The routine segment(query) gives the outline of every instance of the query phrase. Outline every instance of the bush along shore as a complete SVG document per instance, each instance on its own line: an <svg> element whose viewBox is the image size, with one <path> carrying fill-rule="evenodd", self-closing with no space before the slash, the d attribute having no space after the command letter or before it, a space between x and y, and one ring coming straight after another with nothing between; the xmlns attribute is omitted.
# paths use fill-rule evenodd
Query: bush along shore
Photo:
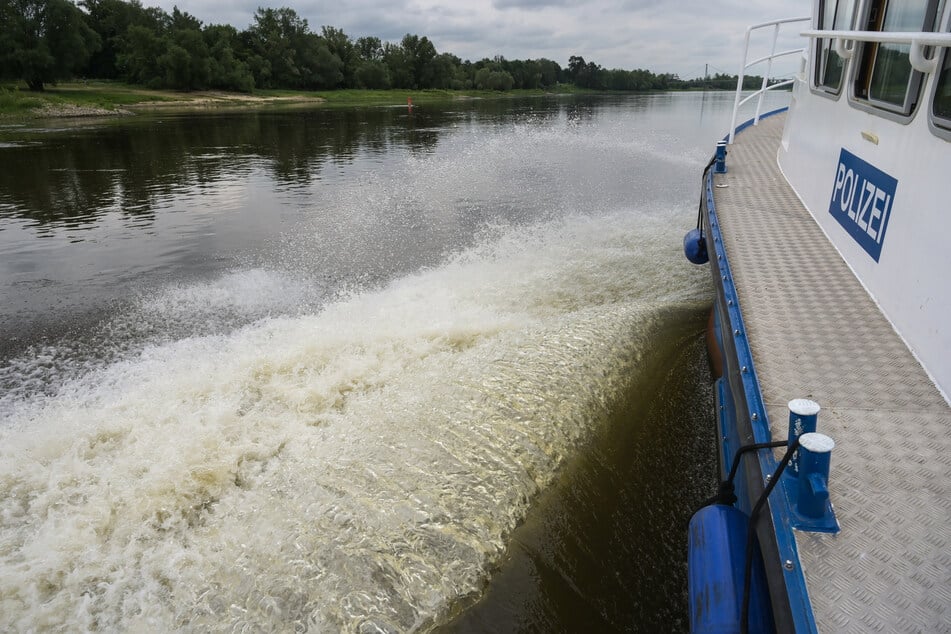
<svg viewBox="0 0 951 634"><path fill-rule="evenodd" d="M593 92L579 89L572 85L555 86L552 90L471 91L443 90L387 90L347 89L328 91L257 90L250 94L224 91L192 91L152 90L122 83L105 81L72 81L49 86L42 92L29 91L25 86L16 84L0 85L0 117L7 119L27 119L75 117L126 116L155 111L207 111L269 107L344 107L406 105L422 105L464 99L503 98Z"/></svg>
<svg viewBox="0 0 951 634"><path fill-rule="evenodd" d="M24 86L15 84L0 87L0 117L25 119L61 117L128 116L140 112L154 110L193 110L244 107L290 103L320 103L324 100L315 95L301 93L282 95L265 94L255 95L217 91L203 91L181 92L166 90L152 90L115 82L98 81L94 82L76 81L49 86L41 92L27 91Z"/></svg>

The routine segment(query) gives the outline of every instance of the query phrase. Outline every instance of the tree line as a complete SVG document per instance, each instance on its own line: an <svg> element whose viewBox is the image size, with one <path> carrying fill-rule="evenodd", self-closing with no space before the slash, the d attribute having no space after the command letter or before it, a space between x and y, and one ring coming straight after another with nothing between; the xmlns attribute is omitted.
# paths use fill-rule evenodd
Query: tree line
<svg viewBox="0 0 951 634"><path fill-rule="evenodd" d="M655 74L647 70L606 69L579 56L570 56L567 68L550 59L509 60L499 57L472 62L447 52L439 53L428 37L408 34L395 44L370 35L353 39L337 27L323 26L318 34L292 8L258 8L246 30L218 24L205 25L193 16L176 8L170 14L159 8L143 6L139 0L80 0L78 6L67 0L0 0L0 78L25 81L31 90L42 90L44 85L75 77L119 80L148 87L182 90L215 89L249 92L256 88L327 90L338 88L496 90L551 88L561 82L595 90L639 91L697 87L671 74Z"/></svg>

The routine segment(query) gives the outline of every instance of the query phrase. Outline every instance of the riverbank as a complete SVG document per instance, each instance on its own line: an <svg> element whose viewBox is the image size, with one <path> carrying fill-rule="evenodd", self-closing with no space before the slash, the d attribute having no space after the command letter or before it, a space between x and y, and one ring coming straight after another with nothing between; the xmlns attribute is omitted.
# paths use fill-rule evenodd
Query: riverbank
<svg viewBox="0 0 951 634"><path fill-rule="evenodd" d="M44 92L31 92L22 85L0 86L0 117L7 119L35 119L69 117L130 116L140 112L157 111L194 111L300 105L338 107L393 105L406 105L410 100L418 105L464 99L497 98L536 96L556 93L540 90L493 91L411 90L359 90L353 89L315 92L282 90L257 90L250 94L218 91L179 92L168 90L152 90L117 82L95 81L74 81L47 87ZM585 92L572 86L559 86L557 94Z"/></svg>

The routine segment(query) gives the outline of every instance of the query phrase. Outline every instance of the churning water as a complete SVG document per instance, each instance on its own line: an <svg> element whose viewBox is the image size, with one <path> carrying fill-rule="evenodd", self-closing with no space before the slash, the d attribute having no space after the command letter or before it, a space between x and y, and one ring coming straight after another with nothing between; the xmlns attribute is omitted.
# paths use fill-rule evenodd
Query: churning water
<svg viewBox="0 0 951 634"><path fill-rule="evenodd" d="M682 629L684 513L714 476L705 442L709 403L699 337L710 296L706 269L690 266L679 253L680 236L693 222L699 170L725 124L724 97L658 95L630 100L555 100L465 105L433 112L281 112L140 121L61 131L5 130L2 164L29 166L4 177L0 194L4 349L0 376L0 628L18 630L233 631L408 631L447 625L452 630L569 628L583 604L587 622L628 630L658 623ZM665 471L678 471L680 491L664 489ZM648 500L647 516L618 500ZM504 594L537 598L522 608ZM532 581L540 569L564 581ZM648 547L660 526L668 541ZM668 597L647 596L657 583ZM646 613L638 605L668 604ZM614 586L591 579L615 576Z"/></svg>

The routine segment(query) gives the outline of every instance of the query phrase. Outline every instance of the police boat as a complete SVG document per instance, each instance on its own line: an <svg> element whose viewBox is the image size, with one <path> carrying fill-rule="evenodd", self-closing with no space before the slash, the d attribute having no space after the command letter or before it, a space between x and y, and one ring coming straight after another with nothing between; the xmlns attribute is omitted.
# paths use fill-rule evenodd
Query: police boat
<svg viewBox="0 0 951 634"><path fill-rule="evenodd" d="M716 289L708 339L714 361L721 486L690 520L688 556L689 623L693 632L951 632L951 277L951 247L948 230L951 193L951 2L940 0L814 0L812 16L754 25L747 30L745 43L762 32L773 41L770 55L750 61L745 52L736 99L737 108L756 103L752 119L738 126L736 108L729 132L703 174L698 226L683 239L687 259L710 268ZM792 92L789 109L761 114L762 92L790 84ZM784 55L800 61L797 74L787 82L769 83L772 61ZM762 90L742 98L743 74L765 64ZM799 45L776 52L781 33L791 31Z"/></svg>

